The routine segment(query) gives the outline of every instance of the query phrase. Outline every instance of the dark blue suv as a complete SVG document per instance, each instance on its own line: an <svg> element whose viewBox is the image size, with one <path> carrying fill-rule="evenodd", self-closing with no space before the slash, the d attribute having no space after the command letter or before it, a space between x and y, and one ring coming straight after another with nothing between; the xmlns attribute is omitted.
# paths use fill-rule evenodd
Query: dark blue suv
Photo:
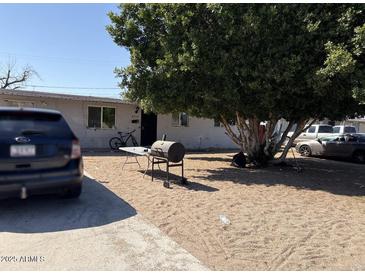
<svg viewBox="0 0 365 274"><path fill-rule="evenodd" d="M79 141L70 128L60 112L52 110L29 108L0 107L0 198L17 197L24 199L31 195L54 193L59 193L62 197L73 198L78 197L81 193L82 188L83 166L81 151Z"/></svg>

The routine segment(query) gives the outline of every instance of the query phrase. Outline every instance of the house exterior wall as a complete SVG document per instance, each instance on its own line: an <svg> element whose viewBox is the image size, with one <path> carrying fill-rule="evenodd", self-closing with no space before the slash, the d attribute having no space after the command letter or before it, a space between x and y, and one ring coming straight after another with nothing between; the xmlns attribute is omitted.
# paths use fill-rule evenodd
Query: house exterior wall
<svg viewBox="0 0 365 274"><path fill-rule="evenodd" d="M60 111L77 137L78 137L83 148L109 148L109 142L110 138L118 136L117 131L127 132L136 129L134 135L140 144L141 122L141 111L135 114L136 105L132 104L93 101L83 100L75 100L60 98L54 98L30 96L8 95L3 95L0 95L0 106L17 106L53 109ZM163 134L167 134L167 140L172 140L180 142L188 149L205 149L210 148L233 149L237 149L237 147L225 133L224 127L214 127L214 121L211 119L204 119L189 116L189 124L187 127L177 126L173 126L172 119L172 114L167 115L157 115L157 139L161 139ZM115 129L96 129L87 127L88 119L88 106L115 107ZM132 120L139 120L139 123L132 123Z"/></svg>
<svg viewBox="0 0 365 274"><path fill-rule="evenodd" d="M357 126L358 133L365 133L365 121L363 122L359 122L356 124Z"/></svg>
<svg viewBox="0 0 365 274"><path fill-rule="evenodd" d="M363 123L359 123L359 132L361 133L365 133L365 122L361 122Z"/></svg>
<svg viewBox="0 0 365 274"><path fill-rule="evenodd" d="M365 119L350 119L345 122L347 123L341 123L343 124L350 125L355 127L358 133L365 133Z"/></svg>
<svg viewBox="0 0 365 274"><path fill-rule="evenodd" d="M118 136L117 132L120 131L126 132L135 129L137 130L133 134L136 138L139 143L140 141L140 124L133 124L131 119L138 119L140 122L140 111L136 114L134 113L136 105L117 103L109 103L85 101L68 100L49 98L43 98L15 96L10 96L2 95L0 98L0 106L16 106L17 103L25 107L32 107L52 109L60 111L68 123L75 134L80 140L81 146L84 148L109 148L109 140L111 137ZM87 127L88 115L88 106L115 107L115 129L95 129Z"/></svg>
<svg viewBox="0 0 365 274"><path fill-rule="evenodd" d="M225 133L225 129L222 127L214 127L214 120L210 119L205 119L193 117L189 116L189 122L187 127L179 126L173 126L172 117L171 113L166 115L158 115L157 122L157 139L161 139L163 134L167 134L167 140L171 140L179 142L183 144L186 148L191 149L203 149L212 148L233 149L237 149L237 147Z"/></svg>

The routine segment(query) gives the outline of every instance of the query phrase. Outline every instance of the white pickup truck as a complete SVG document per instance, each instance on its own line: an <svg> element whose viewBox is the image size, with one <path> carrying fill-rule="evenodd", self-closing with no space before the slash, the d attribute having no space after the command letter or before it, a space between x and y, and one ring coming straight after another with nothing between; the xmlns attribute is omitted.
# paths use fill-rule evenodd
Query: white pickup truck
<svg viewBox="0 0 365 274"><path fill-rule="evenodd" d="M336 134L355 133L357 133L356 128L354 126L344 125L338 125L333 127L333 133Z"/></svg>
<svg viewBox="0 0 365 274"><path fill-rule="evenodd" d="M308 140L312 140L333 134L333 126L324 124L314 124L309 127L306 131L302 133L294 140L293 145L295 145L299 142ZM288 133L288 137L292 137L293 131L292 131Z"/></svg>
<svg viewBox="0 0 365 274"><path fill-rule="evenodd" d="M325 124L315 124L311 126L306 130L306 131L302 133L294 140L293 145L293 146L302 141L313 140L334 134L355 133L357 133L356 129L354 126L344 125L333 126ZM290 138L291 137L293 133L293 129L286 135Z"/></svg>

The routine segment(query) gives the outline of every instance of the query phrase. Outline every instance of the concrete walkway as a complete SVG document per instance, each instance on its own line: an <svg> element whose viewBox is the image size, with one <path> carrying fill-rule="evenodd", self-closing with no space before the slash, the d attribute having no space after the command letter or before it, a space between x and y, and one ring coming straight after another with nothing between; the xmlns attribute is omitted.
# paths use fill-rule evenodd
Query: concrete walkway
<svg viewBox="0 0 365 274"><path fill-rule="evenodd" d="M143 219L131 206L105 187L91 179L86 177L84 181L84 192L79 200L65 200L52 197L35 197L24 201L20 200L8 200L0 202L0 270L208 270L204 265L164 234L157 228Z"/></svg>

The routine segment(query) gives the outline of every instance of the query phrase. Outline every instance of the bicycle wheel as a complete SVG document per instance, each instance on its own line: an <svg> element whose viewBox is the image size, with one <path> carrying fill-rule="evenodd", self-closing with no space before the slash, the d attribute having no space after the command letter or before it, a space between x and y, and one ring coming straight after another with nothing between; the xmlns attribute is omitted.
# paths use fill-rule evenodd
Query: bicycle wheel
<svg viewBox="0 0 365 274"><path fill-rule="evenodd" d="M110 139L109 144L110 148L113 150L118 150L120 146L121 147L123 146L123 142L120 138L116 137L114 137Z"/></svg>
<svg viewBox="0 0 365 274"><path fill-rule="evenodd" d="M134 136L131 136L132 141L133 145L134 146L138 146L138 143Z"/></svg>

